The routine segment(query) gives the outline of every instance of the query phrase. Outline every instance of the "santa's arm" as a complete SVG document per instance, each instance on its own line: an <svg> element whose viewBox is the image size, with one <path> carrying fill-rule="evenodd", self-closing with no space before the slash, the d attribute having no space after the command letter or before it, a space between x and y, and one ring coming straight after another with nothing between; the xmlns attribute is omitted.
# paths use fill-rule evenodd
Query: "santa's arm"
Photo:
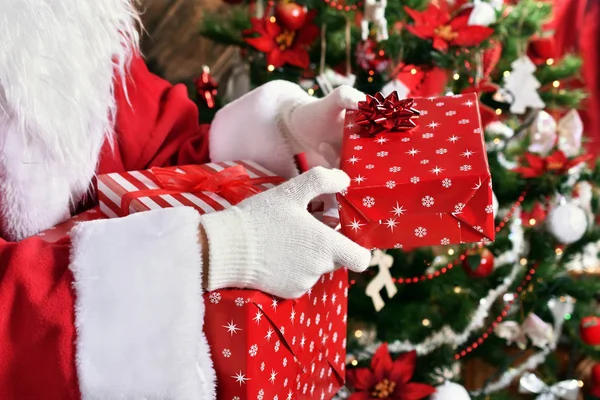
<svg viewBox="0 0 600 400"><path fill-rule="evenodd" d="M0 375L0 399L43 398L49 400L91 399L119 398L124 400L146 398L192 399L214 399L214 373L210 364L209 350L202 332L204 309L202 294L202 250L198 240L199 214L187 208L175 208L136 214L125 218L81 223L71 232L71 240L49 245L36 237L16 243L0 242Z"/></svg>

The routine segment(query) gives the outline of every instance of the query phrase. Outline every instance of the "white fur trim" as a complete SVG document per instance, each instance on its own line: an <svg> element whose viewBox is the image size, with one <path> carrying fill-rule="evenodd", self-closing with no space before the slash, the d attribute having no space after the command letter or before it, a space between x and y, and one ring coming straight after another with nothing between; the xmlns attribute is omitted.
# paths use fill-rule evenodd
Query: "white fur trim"
<svg viewBox="0 0 600 400"><path fill-rule="evenodd" d="M76 293L77 359L78 376L83 400L105 400L109 399L130 400L152 399L161 400L207 400L215 398L214 387L215 378L210 357L210 351L202 330L205 309L202 296L201 263L201 250L197 239L200 216L194 209L181 207L138 213L122 219L102 220L82 223L72 230L72 247L71 268L74 272Z"/></svg>
<svg viewBox="0 0 600 400"><path fill-rule="evenodd" d="M112 134L115 103L113 94L115 70L123 78L129 59L138 46L137 15L130 0L0 0L0 129L0 202L2 206L0 218L0 235L14 241L51 227L68 216L70 205L78 202L88 189L97 166L99 152L106 137Z"/></svg>

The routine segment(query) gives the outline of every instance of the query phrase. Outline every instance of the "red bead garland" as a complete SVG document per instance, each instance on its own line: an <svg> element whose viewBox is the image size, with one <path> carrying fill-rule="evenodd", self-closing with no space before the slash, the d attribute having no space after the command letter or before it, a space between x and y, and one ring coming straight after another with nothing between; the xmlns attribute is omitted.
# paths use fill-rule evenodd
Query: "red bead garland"
<svg viewBox="0 0 600 400"><path fill-rule="evenodd" d="M339 11L349 12L352 11L356 11L358 8L362 6L362 1L360 1L356 4L352 5L345 5L340 2L344 0L339 1L333 0L325 0L323 1L331 7Z"/></svg>
<svg viewBox="0 0 600 400"><path fill-rule="evenodd" d="M510 308L516 299L516 297L509 301L508 301L504 309L500 314L481 336L461 351L456 353L454 357L456 361L462 358L475 349L485 341L494 330L497 326L508 314ZM529 283L536 271L536 265L530 269L525 277L519 286L517 287L516 292L519 294L523 292L525 285Z"/></svg>

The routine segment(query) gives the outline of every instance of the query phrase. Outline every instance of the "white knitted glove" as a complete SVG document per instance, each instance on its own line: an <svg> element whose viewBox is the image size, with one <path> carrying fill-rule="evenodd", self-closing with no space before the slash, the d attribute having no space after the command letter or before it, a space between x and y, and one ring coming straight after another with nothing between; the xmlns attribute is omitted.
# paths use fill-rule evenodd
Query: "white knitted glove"
<svg viewBox="0 0 600 400"><path fill-rule="evenodd" d="M211 125L209 142L211 158L213 162L246 159L250 159L285 178L296 176L298 172L293 160L293 155L305 152L311 166L322 165L328 167L337 167L342 137L344 112L345 108L356 108L358 101L365 99L365 95L351 87L340 87L322 100L309 96L299 85L286 81L271 81L261 86L226 106L217 113Z"/></svg>
<svg viewBox="0 0 600 400"><path fill-rule="evenodd" d="M233 207L223 211L201 216L201 223L208 237L209 257L208 290L230 287L253 288L284 298L297 298L307 292L318 280L321 275L332 271L338 266L344 266L356 272L362 272L367 268L370 260L370 252L327 226L312 216L307 210L308 202L320 194L340 192L349 185L350 179L344 172L318 167L277 187L252 197Z"/></svg>

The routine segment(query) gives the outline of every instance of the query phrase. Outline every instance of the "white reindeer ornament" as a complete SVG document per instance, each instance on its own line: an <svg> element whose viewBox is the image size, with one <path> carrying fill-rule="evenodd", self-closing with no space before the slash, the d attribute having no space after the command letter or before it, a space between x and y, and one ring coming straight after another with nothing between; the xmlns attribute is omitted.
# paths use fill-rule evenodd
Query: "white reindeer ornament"
<svg viewBox="0 0 600 400"><path fill-rule="evenodd" d="M383 308L385 304L381 296L380 291L385 288L387 292L388 297L391 298L397 293L397 289L390 273L390 269L392 266L394 260L392 256L387 254L380 250L374 250L370 264L371 266L378 265L379 269L378 274L369 283L366 288L366 293L372 300L376 311L378 312Z"/></svg>
<svg viewBox="0 0 600 400"><path fill-rule="evenodd" d="M364 13L362 23L362 41L367 40L369 36L369 24L373 23L377 31L377 35L376 37L377 41L387 40L389 36L388 37L387 21L385 17L385 11L387 4L387 0L365 0L364 5Z"/></svg>

